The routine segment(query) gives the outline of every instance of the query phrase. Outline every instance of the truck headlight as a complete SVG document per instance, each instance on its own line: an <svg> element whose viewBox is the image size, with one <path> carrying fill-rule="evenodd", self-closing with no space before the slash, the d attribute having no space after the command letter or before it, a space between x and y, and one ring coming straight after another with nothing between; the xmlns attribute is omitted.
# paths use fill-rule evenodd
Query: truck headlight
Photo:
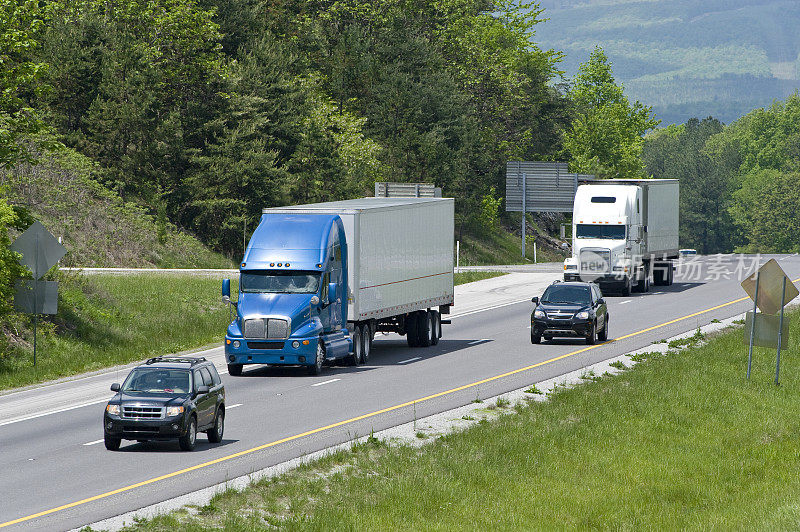
<svg viewBox="0 0 800 532"><path fill-rule="evenodd" d="M234 340L232 345L233 345L234 348L239 348L240 346L240 341L236 340Z"/></svg>
<svg viewBox="0 0 800 532"><path fill-rule="evenodd" d="M576 314L576 318L579 319L588 319L589 315L588 311L581 311Z"/></svg>
<svg viewBox="0 0 800 532"><path fill-rule="evenodd" d="M546 315L544 311L539 309L538 309L534 311L534 318L542 319L546 318Z"/></svg>
<svg viewBox="0 0 800 532"><path fill-rule="evenodd" d="M182 406L171 406L166 408L166 416L168 417L172 417L177 416L183 413L184 411L184 407Z"/></svg>
<svg viewBox="0 0 800 532"><path fill-rule="evenodd" d="M564 270L577 270L577 265L573 264L565 264L564 266Z"/></svg>
<svg viewBox="0 0 800 532"><path fill-rule="evenodd" d="M299 348L300 344L300 342L296 340L292 342L292 347L296 349Z"/></svg>
<svg viewBox="0 0 800 532"><path fill-rule="evenodd" d="M112 415L119 415L120 411L120 405L116 404L108 404L106 408L107 413L111 414Z"/></svg>

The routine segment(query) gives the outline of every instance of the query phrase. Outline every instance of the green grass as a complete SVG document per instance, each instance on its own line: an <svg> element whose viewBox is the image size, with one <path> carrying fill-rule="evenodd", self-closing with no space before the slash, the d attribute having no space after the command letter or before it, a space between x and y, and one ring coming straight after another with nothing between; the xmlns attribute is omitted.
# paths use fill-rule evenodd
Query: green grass
<svg viewBox="0 0 800 532"><path fill-rule="evenodd" d="M527 236L529 240L526 244L526 256L523 260L521 249L521 240L519 229L512 233L501 225L489 233L480 233L465 231L460 236L460 256L459 265L464 266L508 264L533 264L533 250L532 233ZM537 249L537 262L563 262L565 255L539 245Z"/></svg>
<svg viewBox="0 0 800 532"><path fill-rule="evenodd" d="M454 285L459 285L500 276L507 274L503 272L475 271L470 271L468 272L460 272L454 274Z"/></svg>
<svg viewBox="0 0 800 532"><path fill-rule="evenodd" d="M800 420L795 413L800 396L800 360L795 346L784 354L781 387L773 386L774 350L757 350L751 380L745 380L746 354L740 329L708 339L706 344L643 361L627 372L571 388L560 387L546 403L533 402L517 409L518 414L478 424L463 432L445 436L421 449L364 443L273 479L261 481L243 491L223 492L193 516L185 510L134 525L129 530L202 530L221 527L227 530L320 530L324 529L437 530L488 529L714 529L725 530L796 529L800 520ZM800 334L800 322L794 320L792 334Z"/></svg>
<svg viewBox="0 0 800 532"><path fill-rule="evenodd" d="M144 359L151 356L173 353L213 343L221 344L228 321L228 309L222 302L220 294L221 279L183 275L71 276L62 275L59 290L59 314L40 324L37 351L37 367L32 367L32 330L27 323L22 335L31 344L18 347L0 357L0 389L12 388ZM238 290L234 280L232 290Z"/></svg>

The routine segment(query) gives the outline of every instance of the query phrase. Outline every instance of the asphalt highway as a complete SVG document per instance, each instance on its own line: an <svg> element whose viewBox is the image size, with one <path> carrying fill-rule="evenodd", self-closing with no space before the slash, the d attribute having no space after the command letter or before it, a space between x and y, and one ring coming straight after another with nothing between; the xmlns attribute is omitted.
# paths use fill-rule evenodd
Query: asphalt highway
<svg viewBox="0 0 800 532"><path fill-rule="evenodd" d="M609 343L588 347L582 341L561 339L532 346L529 339L530 296L538 296L558 273L524 273L468 285L457 293L452 324L443 326L443 337L437 347L409 348L403 338L395 335L377 336L369 364L358 367L329 367L319 376L307 376L302 369L254 367L235 379L223 373L228 409L223 443L210 445L202 434L196 452L180 452L177 443L148 443L124 442L120 452L107 452L102 443L102 415L110 382L121 382L127 373L125 369L0 396L0 468L4 476L0 492L0 528L11 530L68 530L194 491L363 435L535 383L637 349L704 324L750 310L752 303L739 285L746 268L752 266L752 257L701 257L696 266L679 268L672 287L653 287L649 293L607 297L610 317ZM775 256L793 281L800 277L800 256ZM220 347L204 353L223 367Z"/></svg>

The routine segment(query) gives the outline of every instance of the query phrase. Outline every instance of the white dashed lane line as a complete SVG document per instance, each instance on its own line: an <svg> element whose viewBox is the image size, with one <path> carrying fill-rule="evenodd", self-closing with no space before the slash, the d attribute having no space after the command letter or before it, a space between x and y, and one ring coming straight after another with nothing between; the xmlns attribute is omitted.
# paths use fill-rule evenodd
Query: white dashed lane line
<svg viewBox="0 0 800 532"><path fill-rule="evenodd" d="M421 358L423 357L415 357L413 358L397 362L399 363L397 364L404 364L419 360L423 359Z"/></svg>
<svg viewBox="0 0 800 532"><path fill-rule="evenodd" d="M627 300L623 301L619 303L620 305L629 303L633 300Z"/></svg>
<svg viewBox="0 0 800 532"><path fill-rule="evenodd" d="M317 386L320 386L334 382L341 380L338 378L334 378L336 379L331 379L327 381L325 381L310 385L315 387Z"/></svg>
<svg viewBox="0 0 800 532"><path fill-rule="evenodd" d="M489 342L492 340L490 339L479 339L481 340L476 340L468 343L468 345L474 345L480 343Z"/></svg>
<svg viewBox="0 0 800 532"><path fill-rule="evenodd" d="M82 444L84 446L89 446L101 443L102 442L104 442L104 439L100 439L98 440Z"/></svg>
<svg viewBox="0 0 800 532"><path fill-rule="evenodd" d="M240 403L236 404L234 404L226 406L227 411L228 410L244 405Z"/></svg>

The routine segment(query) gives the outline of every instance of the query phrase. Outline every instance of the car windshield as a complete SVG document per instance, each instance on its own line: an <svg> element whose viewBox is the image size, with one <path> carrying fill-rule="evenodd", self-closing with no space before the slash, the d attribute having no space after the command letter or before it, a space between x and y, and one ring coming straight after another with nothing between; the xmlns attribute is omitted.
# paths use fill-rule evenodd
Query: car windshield
<svg viewBox="0 0 800 532"><path fill-rule="evenodd" d="M576 231L577 238L589 238L604 239L625 240L625 225L587 224L577 224Z"/></svg>
<svg viewBox="0 0 800 532"><path fill-rule="evenodd" d="M589 305L591 301L591 291L589 287L583 286L556 285L548 287L545 291L542 297L542 303L561 304Z"/></svg>
<svg viewBox="0 0 800 532"><path fill-rule="evenodd" d="M190 378L190 374L188 370L157 368L135 368L130 374L123 384L122 389L123 393L136 394L147 394L180 395L187 394L191 391Z"/></svg>
<svg viewBox="0 0 800 532"><path fill-rule="evenodd" d="M286 271L264 270L241 272L241 290L245 293L295 293L312 294L318 291L321 273L309 271Z"/></svg>

